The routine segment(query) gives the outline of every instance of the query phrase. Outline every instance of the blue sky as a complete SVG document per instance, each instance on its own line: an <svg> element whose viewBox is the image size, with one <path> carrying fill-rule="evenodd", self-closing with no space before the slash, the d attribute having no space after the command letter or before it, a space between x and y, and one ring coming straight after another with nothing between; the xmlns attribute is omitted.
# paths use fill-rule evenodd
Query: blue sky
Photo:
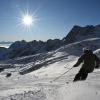
<svg viewBox="0 0 100 100"><path fill-rule="evenodd" d="M67 35L67 34L73 26L74 25L80 25L82 26L91 24L94 25L100 24L100 0L0 0L0 41L12 41L21 40L23 39L28 41L35 40L41 40L46 41L46 40L51 38L52 39L57 38L61 39ZM24 25L18 25L23 22L20 20L22 16L21 14L22 14L21 12L25 13L26 9L27 11L27 8L30 13L31 14L35 12L35 16L36 16L38 20L36 22L33 26L32 25L29 31L28 32Z"/></svg>

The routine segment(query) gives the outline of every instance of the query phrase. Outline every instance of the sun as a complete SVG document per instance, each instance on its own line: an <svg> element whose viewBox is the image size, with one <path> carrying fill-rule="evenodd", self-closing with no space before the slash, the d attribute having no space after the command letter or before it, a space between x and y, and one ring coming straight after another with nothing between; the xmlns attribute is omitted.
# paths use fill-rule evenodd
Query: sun
<svg viewBox="0 0 100 100"><path fill-rule="evenodd" d="M27 8L25 11L20 11L20 15L18 18L17 16L18 22L17 26L19 27L20 25L20 29L21 28L26 31L27 29L28 32L32 30L34 26L34 28L37 26L35 26L37 23L39 19L36 13L36 11L33 12L33 14L31 10L30 12Z"/></svg>
<svg viewBox="0 0 100 100"><path fill-rule="evenodd" d="M22 19L23 24L27 26L29 26L33 24L33 17L30 15L24 15Z"/></svg>

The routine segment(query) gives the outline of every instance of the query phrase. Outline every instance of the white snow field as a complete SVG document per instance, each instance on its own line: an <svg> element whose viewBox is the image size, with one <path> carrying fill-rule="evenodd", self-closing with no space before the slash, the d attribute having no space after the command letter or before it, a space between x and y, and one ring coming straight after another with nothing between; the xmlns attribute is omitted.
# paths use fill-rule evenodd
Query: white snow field
<svg viewBox="0 0 100 100"><path fill-rule="evenodd" d="M80 68L80 66L76 68L74 68L64 75L58 79L54 81L53 80L71 68L76 62L78 58L82 53L82 49L83 47L87 47L93 50L95 54L99 57L100 57L100 38L91 38L93 39L89 39L82 41L78 42L67 45L56 50L48 53L42 53L34 55L24 57L20 57L12 60L8 60L3 62L0 62L0 66L6 68L5 70L0 73L0 100L100 100L100 69L95 69L93 73L90 73L87 79L88 80L76 82L74 83L72 82L75 75L79 70ZM7 72L8 73L10 72L12 73L11 77L5 77Z"/></svg>

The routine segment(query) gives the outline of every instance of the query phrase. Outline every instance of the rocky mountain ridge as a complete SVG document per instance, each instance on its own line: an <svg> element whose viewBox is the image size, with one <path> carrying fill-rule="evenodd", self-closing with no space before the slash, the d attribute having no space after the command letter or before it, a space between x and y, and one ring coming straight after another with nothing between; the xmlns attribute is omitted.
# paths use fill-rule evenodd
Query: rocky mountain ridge
<svg viewBox="0 0 100 100"><path fill-rule="evenodd" d="M67 44L75 42L80 41L85 39L94 38L100 37L100 25L92 26L94 25L88 25L84 27L83 27L76 25L71 29L71 30L66 37L63 38L64 43Z"/></svg>
<svg viewBox="0 0 100 100"><path fill-rule="evenodd" d="M11 59L18 57L26 56L30 55L34 55L35 54L47 52L58 49L59 48L62 46L75 42L81 41L86 39L95 38L100 38L100 25L92 26L94 25L88 25L84 27L83 27L76 25L75 25L67 35L67 36L60 40L58 39L53 39L55 40L50 39L45 42L43 41L38 41L34 40L29 42L24 41L26 40L18 41L17 41L12 44L11 45L9 48L0 48L0 60Z"/></svg>

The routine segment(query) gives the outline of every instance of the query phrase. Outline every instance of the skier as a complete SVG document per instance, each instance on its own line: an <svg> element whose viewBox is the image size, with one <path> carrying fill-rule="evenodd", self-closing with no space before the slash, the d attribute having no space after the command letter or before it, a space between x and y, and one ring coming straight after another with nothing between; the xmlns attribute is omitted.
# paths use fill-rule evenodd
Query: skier
<svg viewBox="0 0 100 100"><path fill-rule="evenodd" d="M88 75L88 73L89 73L93 72L94 68L99 68L99 65L100 61L98 57L94 54L93 53L92 51L88 49L84 49L84 54L79 58L77 62L73 67L75 67L79 66L82 62L83 64L81 68L77 74L76 75L73 81L74 82L80 80L86 80L86 79Z"/></svg>

